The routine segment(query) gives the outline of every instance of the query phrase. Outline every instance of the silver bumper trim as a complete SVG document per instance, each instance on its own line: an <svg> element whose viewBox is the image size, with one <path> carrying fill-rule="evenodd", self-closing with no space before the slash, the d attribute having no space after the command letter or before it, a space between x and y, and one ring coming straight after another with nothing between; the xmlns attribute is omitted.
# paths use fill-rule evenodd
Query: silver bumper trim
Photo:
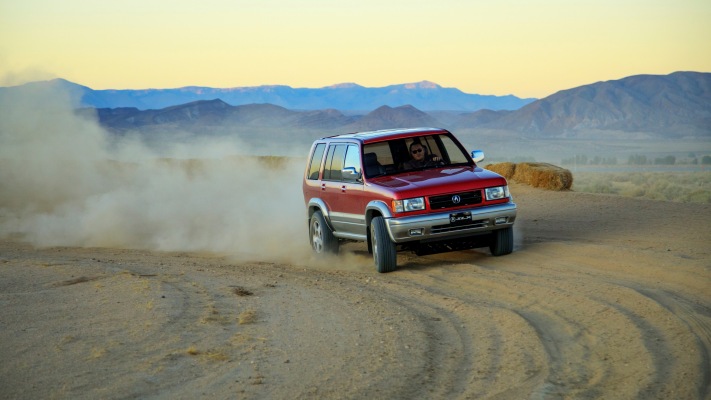
<svg viewBox="0 0 711 400"><path fill-rule="evenodd" d="M444 239L465 236L472 234L482 233L512 226L516 217L517 206L514 202L509 203L480 207L452 210L453 211L394 218L386 218L385 221L392 240L397 243L420 240L431 240ZM465 225L456 225L450 224L450 213L472 212L472 222ZM410 230L417 230L422 229L422 234L410 236ZM495 219L504 217L506 222L495 224Z"/></svg>

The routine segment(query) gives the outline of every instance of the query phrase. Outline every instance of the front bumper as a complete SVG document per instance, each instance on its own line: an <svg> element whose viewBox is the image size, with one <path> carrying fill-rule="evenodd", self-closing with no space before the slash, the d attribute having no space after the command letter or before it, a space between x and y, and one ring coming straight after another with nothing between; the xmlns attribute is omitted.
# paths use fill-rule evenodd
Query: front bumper
<svg viewBox="0 0 711 400"><path fill-rule="evenodd" d="M517 208L515 203L511 202L503 204L456 210L452 212L444 212L429 214L424 214L407 217L393 218L386 218L385 220L391 239L396 243L404 243L414 241L434 241L458 238L485 233L495 230L512 226L515 220ZM471 212L471 221L467 220L465 223L454 224L449 221L452 214L461 214L462 213Z"/></svg>

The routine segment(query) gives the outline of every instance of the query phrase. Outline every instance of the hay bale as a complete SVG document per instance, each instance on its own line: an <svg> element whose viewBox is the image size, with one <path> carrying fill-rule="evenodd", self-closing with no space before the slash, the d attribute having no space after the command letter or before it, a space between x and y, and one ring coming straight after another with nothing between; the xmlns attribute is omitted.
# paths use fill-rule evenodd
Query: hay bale
<svg viewBox="0 0 711 400"><path fill-rule="evenodd" d="M531 186L551 190L568 190L571 188L573 181L572 173L568 170L548 163L517 163L512 179L515 181L527 184Z"/></svg>
<svg viewBox="0 0 711 400"><path fill-rule="evenodd" d="M492 164L488 164L485 168L502 176L508 180L512 178L514 175L516 167L516 164L509 162L504 162L502 163Z"/></svg>
<svg viewBox="0 0 711 400"><path fill-rule="evenodd" d="M504 163L488 164L485 168L502 176L507 179L522 183L535 187L550 190L568 190L572 187L573 179L572 174L569 170L547 163L520 163L502 162Z"/></svg>

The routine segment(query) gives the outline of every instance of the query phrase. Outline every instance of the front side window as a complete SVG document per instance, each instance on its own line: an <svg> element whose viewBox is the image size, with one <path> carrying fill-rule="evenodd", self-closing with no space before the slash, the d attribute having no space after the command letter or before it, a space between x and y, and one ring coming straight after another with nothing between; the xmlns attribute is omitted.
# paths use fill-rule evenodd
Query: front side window
<svg viewBox="0 0 711 400"><path fill-rule="evenodd" d="M444 147L443 151L446 155L448 159L448 164L458 164L469 163L468 159L466 155L458 145L448 136L440 135L442 145Z"/></svg>
<svg viewBox="0 0 711 400"><path fill-rule="evenodd" d="M350 144L352 145L348 145L344 162L344 169L353 168L356 174L356 175L347 176L343 176L343 181L358 181L357 177L361 171L361 167L359 147L356 145Z"/></svg>

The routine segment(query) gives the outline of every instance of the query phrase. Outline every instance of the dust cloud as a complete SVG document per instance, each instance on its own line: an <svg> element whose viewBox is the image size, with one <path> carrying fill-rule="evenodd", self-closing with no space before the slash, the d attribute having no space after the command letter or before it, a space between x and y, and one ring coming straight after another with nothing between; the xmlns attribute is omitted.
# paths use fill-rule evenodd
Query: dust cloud
<svg viewBox="0 0 711 400"><path fill-rule="evenodd" d="M38 246L120 247L170 251L202 251L219 253L242 259L297 261L310 256L301 186L304 159L283 158L271 163L250 155L250 150L234 138L198 138L189 142L166 143L158 149L146 146L140 138L120 137L107 133L95 121L75 115L76 99L60 91L30 89L21 96L3 100L0 109L0 237L16 237Z"/></svg>

